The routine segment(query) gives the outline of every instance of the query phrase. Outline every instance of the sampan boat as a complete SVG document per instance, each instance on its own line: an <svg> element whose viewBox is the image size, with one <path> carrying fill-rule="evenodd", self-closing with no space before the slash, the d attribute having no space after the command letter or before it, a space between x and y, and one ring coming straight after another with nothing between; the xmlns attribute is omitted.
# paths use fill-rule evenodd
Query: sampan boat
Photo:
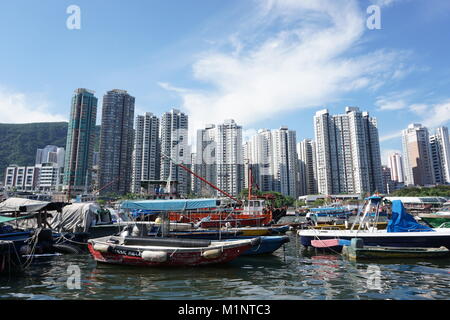
<svg viewBox="0 0 450 320"><path fill-rule="evenodd" d="M102 263L147 267L166 266L197 266L229 262L236 258L251 248L258 245L262 239L257 238L227 241L217 241L185 239L124 237L111 236L103 238L93 239L88 241L88 247L90 252L96 261Z"/></svg>

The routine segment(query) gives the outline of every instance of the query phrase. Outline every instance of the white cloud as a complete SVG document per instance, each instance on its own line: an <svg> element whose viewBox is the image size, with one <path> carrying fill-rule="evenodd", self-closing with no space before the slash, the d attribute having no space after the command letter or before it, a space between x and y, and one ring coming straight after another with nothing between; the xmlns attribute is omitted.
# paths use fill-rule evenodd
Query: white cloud
<svg viewBox="0 0 450 320"><path fill-rule="evenodd" d="M397 3L401 1L399 0L372 0L372 3L381 7L387 7L393 5L395 3Z"/></svg>
<svg viewBox="0 0 450 320"><path fill-rule="evenodd" d="M66 117L62 115L52 113L49 109L49 103L45 101L42 97L36 96L31 96L18 92L12 92L4 88L0 87L0 123L20 123L43 122L52 122L67 121Z"/></svg>
<svg viewBox="0 0 450 320"><path fill-rule="evenodd" d="M388 134L380 137L380 142L382 142L390 140L397 138L400 138L402 134L402 130L400 130L393 133Z"/></svg>
<svg viewBox="0 0 450 320"><path fill-rule="evenodd" d="M398 110L403 109L407 107L407 104L402 100L392 101L380 100L375 103L378 105L378 110L382 111L393 110Z"/></svg>
<svg viewBox="0 0 450 320"><path fill-rule="evenodd" d="M202 127L207 123L221 123L224 119L233 118L238 124L247 126L277 114L291 110L321 106L339 99L344 93L371 87L378 88L393 77L401 59L399 53L382 50L350 57L351 51L360 44L361 38L365 31L365 11L360 9L357 1L339 0L264 0L255 15L257 18L249 20L254 24L250 30L265 29L263 40L260 33L253 38L251 34L233 34L230 38L233 51L217 51L203 53L193 66L193 75L196 80L207 85L208 89L188 89L176 88L169 84L162 84L162 86L179 94L183 101L182 106L190 115L190 125L192 130ZM269 24L276 30L270 29Z"/></svg>
<svg viewBox="0 0 450 320"><path fill-rule="evenodd" d="M414 104L409 107L410 110L418 114L421 114L429 107L425 104Z"/></svg>
<svg viewBox="0 0 450 320"><path fill-rule="evenodd" d="M431 130L441 126L447 126L450 121L450 99L440 103L431 105L422 103L418 104L413 104L409 105L408 110L416 114L420 118L414 121L414 123L419 123ZM396 138L400 138L402 134L402 130L397 131L380 137L380 142L391 140Z"/></svg>
<svg viewBox="0 0 450 320"><path fill-rule="evenodd" d="M407 101L410 97L415 92L411 90L406 90L404 91L400 91L392 92L383 96L377 97L375 104L378 107L378 111L391 111L405 109L410 106Z"/></svg>
<svg viewBox="0 0 450 320"><path fill-rule="evenodd" d="M432 105L420 104L416 104L411 107L411 111L415 112L418 115L422 117L422 120L419 122L430 129L436 128L440 126L446 125L450 120L450 99L441 103Z"/></svg>

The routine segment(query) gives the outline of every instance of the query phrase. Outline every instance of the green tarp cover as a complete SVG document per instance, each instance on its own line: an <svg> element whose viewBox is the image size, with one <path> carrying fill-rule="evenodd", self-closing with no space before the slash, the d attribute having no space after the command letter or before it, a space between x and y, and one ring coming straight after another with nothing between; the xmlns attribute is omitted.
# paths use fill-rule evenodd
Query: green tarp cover
<svg viewBox="0 0 450 320"><path fill-rule="evenodd" d="M12 221L16 220L23 219L31 217L32 216L18 217L8 217L0 216L0 223L3 223Z"/></svg>

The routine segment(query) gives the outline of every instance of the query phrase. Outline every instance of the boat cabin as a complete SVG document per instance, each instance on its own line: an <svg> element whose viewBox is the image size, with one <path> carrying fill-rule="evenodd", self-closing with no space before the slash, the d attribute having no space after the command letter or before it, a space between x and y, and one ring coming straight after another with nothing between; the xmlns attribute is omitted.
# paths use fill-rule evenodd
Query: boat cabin
<svg viewBox="0 0 450 320"><path fill-rule="evenodd" d="M266 213L264 212L266 207L265 200L257 199L253 200L246 200L244 203L244 208L243 213L246 214L251 214L253 215L258 214L262 214Z"/></svg>

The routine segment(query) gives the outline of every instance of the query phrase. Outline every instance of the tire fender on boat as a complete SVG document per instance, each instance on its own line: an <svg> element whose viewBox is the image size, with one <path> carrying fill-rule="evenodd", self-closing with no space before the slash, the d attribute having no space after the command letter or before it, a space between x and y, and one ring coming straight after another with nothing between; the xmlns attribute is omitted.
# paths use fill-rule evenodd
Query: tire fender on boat
<svg viewBox="0 0 450 320"><path fill-rule="evenodd" d="M157 262L163 262L167 261L168 257L167 252L161 251L143 251L141 257L142 255L142 259L146 261Z"/></svg>
<svg viewBox="0 0 450 320"><path fill-rule="evenodd" d="M262 238L260 237L255 237L257 238L253 238L251 241L251 243L252 247L253 247L257 246L261 244Z"/></svg>
<svg viewBox="0 0 450 320"><path fill-rule="evenodd" d="M202 257L206 258L207 259L214 259L220 257L222 253L222 250L220 249L210 249L212 250L207 250L202 253Z"/></svg>
<svg viewBox="0 0 450 320"><path fill-rule="evenodd" d="M94 250L99 252L106 253L109 251L110 246L107 244L105 244L95 243L93 247Z"/></svg>

